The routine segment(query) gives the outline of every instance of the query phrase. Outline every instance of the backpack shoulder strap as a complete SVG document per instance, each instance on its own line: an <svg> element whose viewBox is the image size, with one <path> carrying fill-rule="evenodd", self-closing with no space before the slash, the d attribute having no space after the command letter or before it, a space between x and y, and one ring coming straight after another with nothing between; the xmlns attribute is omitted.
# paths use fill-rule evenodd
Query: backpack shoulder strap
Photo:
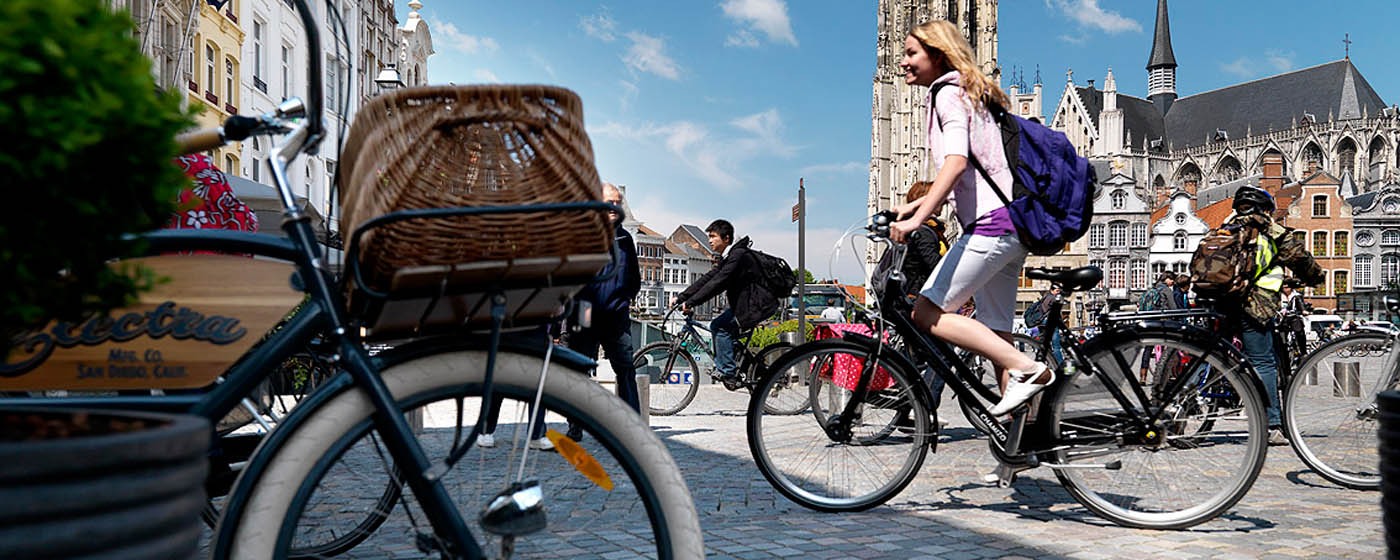
<svg viewBox="0 0 1400 560"><path fill-rule="evenodd" d="M976 158L969 145L968 159L983 178L991 186L993 191L1003 203L1004 206L1010 206L1011 201ZM945 87L956 85L949 82L934 83L930 88L930 102L936 107L938 93ZM1005 116L1002 109L992 101L987 107L999 124Z"/></svg>

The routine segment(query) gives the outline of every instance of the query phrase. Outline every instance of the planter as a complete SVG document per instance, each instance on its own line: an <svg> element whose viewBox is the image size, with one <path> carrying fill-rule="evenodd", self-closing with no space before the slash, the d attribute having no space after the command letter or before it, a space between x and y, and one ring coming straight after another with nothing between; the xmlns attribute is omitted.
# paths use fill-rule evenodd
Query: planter
<svg viewBox="0 0 1400 560"><path fill-rule="evenodd" d="M199 417L117 411L27 408L0 410L0 558L131 558L170 559L194 557L203 527L199 514L206 503L204 485L211 434L207 421Z"/></svg>

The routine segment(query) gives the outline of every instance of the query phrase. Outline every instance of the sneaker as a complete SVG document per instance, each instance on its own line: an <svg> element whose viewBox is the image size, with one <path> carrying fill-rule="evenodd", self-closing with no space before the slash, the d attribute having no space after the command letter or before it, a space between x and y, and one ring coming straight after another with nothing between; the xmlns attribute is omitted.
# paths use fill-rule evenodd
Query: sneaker
<svg viewBox="0 0 1400 560"><path fill-rule="evenodd" d="M731 375L725 375L715 374L714 379L722 383L725 388L730 391L736 391L741 385L740 379L737 374Z"/></svg>
<svg viewBox="0 0 1400 560"><path fill-rule="evenodd" d="M1032 369L1026 371L1014 370L1009 370L1010 379L1001 401L988 410L992 416L1000 416L1008 413L1025 403L1032 397L1055 381L1055 375L1054 370L1041 363L1037 363ZM1040 381L1041 377L1046 380Z"/></svg>
<svg viewBox="0 0 1400 560"><path fill-rule="evenodd" d="M542 437L537 439L532 440L529 444L530 449L545 451L554 451L555 447L549 439L545 437Z"/></svg>
<svg viewBox="0 0 1400 560"><path fill-rule="evenodd" d="M492 448L496 445L493 434L489 433L481 433L476 440L476 446L484 448Z"/></svg>
<svg viewBox="0 0 1400 560"><path fill-rule="evenodd" d="M1289 440L1281 428L1277 427L1269 428L1268 435L1268 446L1283 446L1289 444Z"/></svg>
<svg viewBox="0 0 1400 560"><path fill-rule="evenodd" d="M566 432L567 437L576 442L581 442L584 436L581 427L572 425L569 426Z"/></svg>

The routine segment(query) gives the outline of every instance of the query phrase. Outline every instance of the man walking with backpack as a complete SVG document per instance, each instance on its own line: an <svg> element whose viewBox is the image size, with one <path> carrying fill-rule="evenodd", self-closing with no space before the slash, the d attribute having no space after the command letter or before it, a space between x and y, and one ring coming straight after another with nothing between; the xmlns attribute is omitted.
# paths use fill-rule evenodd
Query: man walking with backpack
<svg viewBox="0 0 1400 560"><path fill-rule="evenodd" d="M721 218L711 223L706 229L711 250L723 256L718 264L677 296L677 304L687 313L693 308L704 303L722 291L727 295L729 307L710 323L715 349L716 378L728 387L738 387L735 342L741 330L751 329L777 311L779 298L788 294L771 294L765 287L749 237L744 237L735 242L733 224Z"/></svg>
<svg viewBox="0 0 1400 560"><path fill-rule="evenodd" d="M1233 203L1234 214L1221 229L1232 231L1241 239L1253 238L1253 242L1244 244L1254 251L1233 251L1231 258L1213 258L1209 253L1213 244L1203 241L1192 261L1191 268L1197 279L1195 288L1199 296L1215 298L1215 309L1227 317L1227 324L1239 334L1244 352L1265 385L1270 445L1284 445L1288 443L1282 431L1278 387L1278 367L1273 338L1273 326L1280 309L1280 291L1283 286L1283 268L1288 267L1302 283L1318 285L1325 281L1324 272L1303 244L1292 235L1292 230L1274 222L1272 216L1276 209L1273 197L1262 188L1246 185L1236 191ZM1237 278L1226 287L1224 283L1202 282L1202 278L1212 278L1221 267L1248 271L1245 278Z"/></svg>

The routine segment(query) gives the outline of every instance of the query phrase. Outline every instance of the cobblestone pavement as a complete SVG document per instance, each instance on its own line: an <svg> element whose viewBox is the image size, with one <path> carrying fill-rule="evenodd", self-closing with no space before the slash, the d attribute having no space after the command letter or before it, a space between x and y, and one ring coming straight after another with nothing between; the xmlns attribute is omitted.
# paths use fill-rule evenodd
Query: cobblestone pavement
<svg viewBox="0 0 1400 560"><path fill-rule="evenodd" d="M936 453L929 455L917 480L890 503L864 512L837 514L814 512L786 500L765 481L749 457L743 415L749 394L728 392L718 385L704 385L688 409L673 417L653 417L650 423L667 444L685 474L700 514L710 558L1071 558L1381 558L1385 553L1378 493L1342 489L1309 472L1287 447L1272 447L1265 468L1250 493L1235 508L1215 520L1185 531L1145 531L1114 526L1082 508L1061 488L1048 468L1025 472L1006 490L979 481L994 463L984 440L963 421L954 401L944 405L940 419L950 422ZM401 558L422 557L405 538L392 536L399 521L394 519L349 558ZM552 510L550 516L569 513Z"/></svg>

